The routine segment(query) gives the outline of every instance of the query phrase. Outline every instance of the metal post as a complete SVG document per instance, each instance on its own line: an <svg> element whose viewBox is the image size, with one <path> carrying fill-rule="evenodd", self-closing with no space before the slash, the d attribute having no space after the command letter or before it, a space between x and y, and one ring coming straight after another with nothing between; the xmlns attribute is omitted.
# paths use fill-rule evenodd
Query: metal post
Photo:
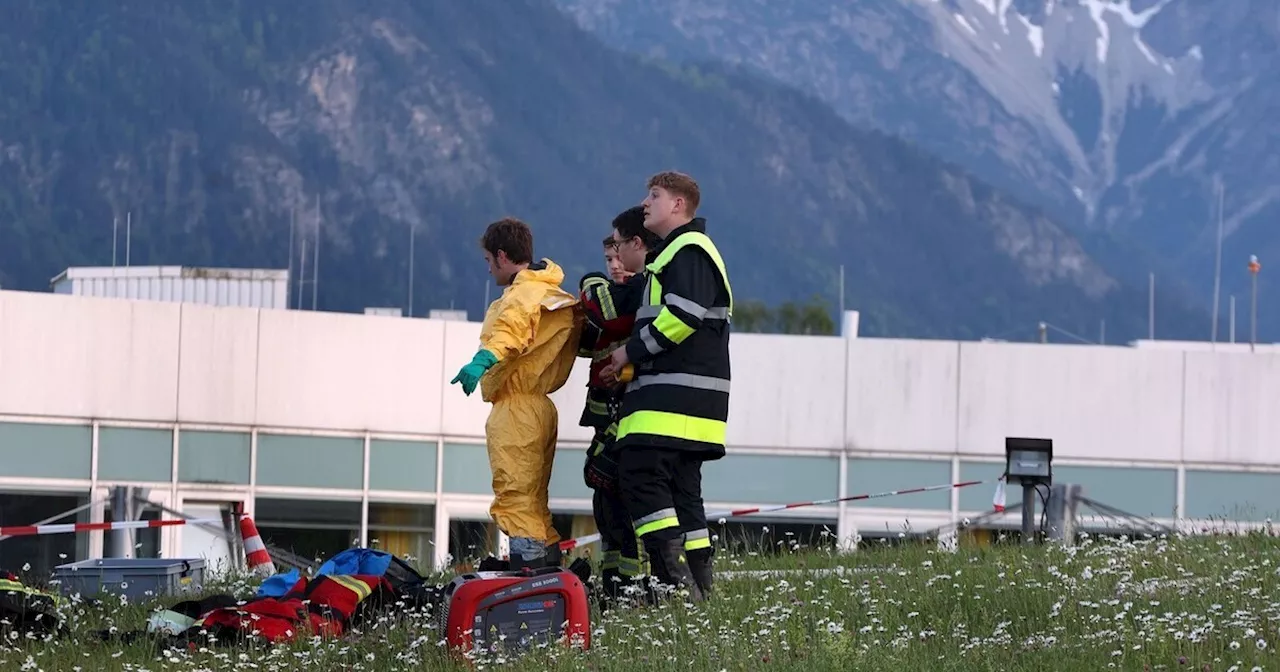
<svg viewBox="0 0 1280 672"><path fill-rule="evenodd" d="M409 262L408 271L408 317L413 317L414 311L414 267L416 228L416 223L411 223L410 228Z"/></svg>
<svg viewBox="0 0 1280 672"><path fill-rule="evenodd" d="M1100 333L1099 344L1104 345L1106 344L1106 328L1105 319L1102 319L1100 326Z"/></svg>
<svg viewBox="0 0 1280 672"><path fill-rule="evenodd" d="M1149 324L1148 335L1149 340L1155 340L1155 331L1154 327L1155 311L1155 273L1149 273L1149 296L1148 319Z"/></svg>
<svg viewBox="0 0 1280 672"><path fill-rule="evenodd" d="M117 265L117 250L118 228L118 216L113 216L113 233L112 256L112 266L114 269Z"/></svg>
<svg viewBox="0 0 1280 672"><path fill-rule="evenodd" d="M1082 489L1079 484L1066 483L1052 485L1046 512L1049 527L1048 534L1049 539L1060 541L1067 545L1071 545L1074 541L1078 503Z"/></svg>
<svg viewBox="0 0 1280 672"><path fill-rule="evenodd" d="M839 311L837 319L840 321L838 327L841 336L844 336L843 330L845 307L845 281L844 266L842 263L839 268Z"/></svg>
<svg viewBox="0 0 1280 672"><path fill-rule="evenodd" d="M126 229L126 267L129 267L131 263L131 211L127 212Z"/></svg>
<svg viewBox="0 0 1280 672"><path fill-rule="evenodd" d="M311 310L315 312L317 305L319 256L320 244L322 234L321 227L321 218L319 194L316 194L316 239L313 251L314 255L313 263L312 298Z"/></svg>
<svg viewBox="0 0 1280 672"><path fill-rule="evenodd" d="M1256 256L1251 256L1250 264L1249 268L1251 272L1251 334L1250 338L1251 352L1255 351L1257 336L1257 286L1258 274L1260 267Z"/></svg>
<svg viewBox="0 0 1280 672"><path fill-rule="evenodd" d="M288 280L286 292L286 298L285 309L290 308L294 279L294 247L296 235L296 210L290 206L290 219L288 271Z"/></svg>
<svg viewBox="0 0 1280 672"><path fill-rule="evenodd" d="M1219 179L1215 178L1219 198L1218 209L1218 227L1216 248L1213 305L1211 342L1216 345L1220 305L1221 263L1223 236L1223 210L1224 188Z"/></svg>
<svg viewBox="0 0 1280 672"><path fill-rule="evenodd" d="M1257 335L1257 276L1255 273L1252 278L1251 317L1251 334L1250 339L1252 353L1256 347Z"/></svg>
<svg viewBox="0 0 1280 672"><path fill-rule="evenodd" d="M1039 337L1040 343L1047 343L1047 323L1043 322L1040 322L1038 327L1039 333Z"/></svg>
<svg viewBox="0 0 1280 672"><path fill-rule="evenodd" d="M1021 529L1023 544L1035 544L1035 511L1036 489L1034 483L1023 483L1023 497Z"/></svg>
<svg viewBox="0 0 1280 672"><path fill-rule="evenodd" d="M1236 341L1236 333L1235 326L1236 322L1235 299L1234 294L1229 297L1229 340L1233 345Z"/></svg>
<svg viewBox="0 0 1280 672"><path fill-rule="evenodd" d="M124 529L122 530L112 530L107 533L108 543L104 551L105 558L127 558L132 557L132 530ZM110 505L112 512L112 521L117 522L130 520L130 512L132 508L131 496L127 487L123 486L116 486L111 489L110 496Z"/></svg>

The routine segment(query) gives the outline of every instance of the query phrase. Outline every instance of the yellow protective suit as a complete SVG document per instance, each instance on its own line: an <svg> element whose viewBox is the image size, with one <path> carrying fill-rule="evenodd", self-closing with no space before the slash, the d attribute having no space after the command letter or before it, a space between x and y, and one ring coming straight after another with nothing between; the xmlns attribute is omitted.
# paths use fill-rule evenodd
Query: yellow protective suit
<svg viewBox="0 0 1280 672"><path fill-rule="evenodd" d="M481 332L481 347L494 355L498 361L479 379L483 399L493 405L485 426L494 497L489 513L507 536L537 539L549 545L561 540L552 523L548 490L558 433L558 412L548 395L564 385L575 361L583 319L576 296L559 287L565 277L561 267L545 259L518 273L513 282L487 309Z"/></svg>

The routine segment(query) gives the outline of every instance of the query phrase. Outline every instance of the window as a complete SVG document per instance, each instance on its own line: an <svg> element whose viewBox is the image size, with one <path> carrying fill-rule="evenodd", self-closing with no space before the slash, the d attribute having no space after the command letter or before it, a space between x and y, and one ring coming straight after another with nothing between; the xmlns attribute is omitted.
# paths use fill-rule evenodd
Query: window
<svg viewBox="0 0 1280 672"><path fill-rule="evenodd" d="M370 548L387 552L403 559L423 571L429 571L434 553L434 507L430 505L371 501L369 505L368 530L368 544Z"/></svg>
<svg viewBox="0 0 1280 672"><path fill-rule="evenodd" d="M191 430L179 431L179 480L186 483L232 485L246 485L250 483L251 457L251 435L247 433Z"/></svg>
<svg viewBox="0 0 1280 672"><path fill-rule="evenodd" d="M357 501L335 501L258 498L255 503L255 523L265 544L277 547L307 559L321 562L349 548L358 546L361 526L361 503Z"/></svg>

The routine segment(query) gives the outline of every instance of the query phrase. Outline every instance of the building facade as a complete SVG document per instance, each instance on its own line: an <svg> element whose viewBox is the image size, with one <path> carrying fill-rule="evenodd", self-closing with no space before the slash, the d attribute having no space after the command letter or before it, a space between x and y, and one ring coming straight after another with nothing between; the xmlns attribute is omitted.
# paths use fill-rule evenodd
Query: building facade
<svg viewBox="0 0 1280 672"><path fill-rule="evenodd" d="M243 502L268 542L308 557L331 555L354 544L381 548L439 566L498 538L485 525L491 490L483 430L489 405L447 383L478 347L478 323L0 291L0 525L30 524L81 505L80 521L112 520L106 494L113 485L137 485L152 503L203 518L230 502ZM824 528L840 540L928 530L989 511L1007 435L1053 438L1056 482L1081 483L1087 496L1132 513L1192 525L1215 518L1260 525L1280 509L1280 353L1198 352L1106 346L994 343L740 334L732 340L733 381L727 458L704 466L704 494L709 510L727 510L983 479L981 486L806 508L743 521L787 531ZM590 431L576 425L585 396L586 361L554 397L560 412L559 447L550 489L563 535L590 533L590 494L581 477ZM0 542L0 564L52 565L103 553L103 533L11 538ZM217 552L215 539L195 528L171 527L140 536L138 553L178 558Z"/></svg>

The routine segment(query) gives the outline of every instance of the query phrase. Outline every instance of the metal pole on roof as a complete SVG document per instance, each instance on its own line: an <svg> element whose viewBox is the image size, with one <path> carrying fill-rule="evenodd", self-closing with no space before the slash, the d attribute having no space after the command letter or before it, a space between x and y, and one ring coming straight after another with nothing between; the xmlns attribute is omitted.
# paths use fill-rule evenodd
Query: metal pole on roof
<svg viewBox="0 0 1280 672"><path fill-rule="evenodd" d="M1223 212L1224 188L1219 178L1215 178L1218 195L1218 221L1213 298L1212 304L1213 308L1211 343L1216 345L1217 341L1219 310L1220 305L1219 301L1221 280L1221 262L1223 238Z"/></svg>
<svg viewBox="0 0 1280 672"><path fill-rule="evenodd" d="M317 192L315 199L316 209L316 238L314 250L313 271L313 281L312 304L311 309L315 312L317 304L318 282L319 252L321 236L321 217L319 195Z"/></svg>
<svg viewBox="0 0 1280 672"><path fill-rule="evenodd" d="M410 228L409 262L408 273L408 317L413 317L414 303L414 261L415 251L416 223L411 223Z"/></svg>
<svg viewBox="0 0 1280 672"><path fill-rule="evenodd" d="M300 311L304 295L305 279L306 275L307 247L308 242L304 235L300 242L301 249L300 260L300 268L298 284L299 290L295 308Z"/></svg>
<svg viewBox="0 0 1280 672"><path fill-rule="evenodd" d="M1229 299L1229 342L1233 344L1236 343L1236 311L1235 296L1230 294Z"/></svg>
<svg viewBox="0 0 1280 672"><path fill-rule="evenodd" d="M288 274L286 294L286 309L289 307L294 279L293 269L294 259L294 250L296 223L296 210L291 205L290 210L290 222L289 243Z"/></svg>
<svg viewBox="0 0 1280 672"><path fill-rule="evenodd" d="M1155 339L1155 329L1154 325L1155 315L1155 274L1153 272L1149 274L1149 295L1148 318L1148 337L1151 341Z"/></svg>
<svg viewBox="0 0 1280 672"><path fill-rule="evenodd" d="M113 224L112 259L112 267L115 268L117 264L117 250L118 228L118 216L113 216Z"/></svg>
<svg viewBox="0 0 1280 672"><path fill-rule="evenodd" d="M839 313L837 317L837 325L838 333L843 336L843 331L845 308L845 268L842 263L839 268Z"/></svg>
<svg viewBox="0 0 1280 672"><path fill-rule="evenodd" d="M131 211L127 212L126 235L126 267L130 267L131 249Z"/></svg>

